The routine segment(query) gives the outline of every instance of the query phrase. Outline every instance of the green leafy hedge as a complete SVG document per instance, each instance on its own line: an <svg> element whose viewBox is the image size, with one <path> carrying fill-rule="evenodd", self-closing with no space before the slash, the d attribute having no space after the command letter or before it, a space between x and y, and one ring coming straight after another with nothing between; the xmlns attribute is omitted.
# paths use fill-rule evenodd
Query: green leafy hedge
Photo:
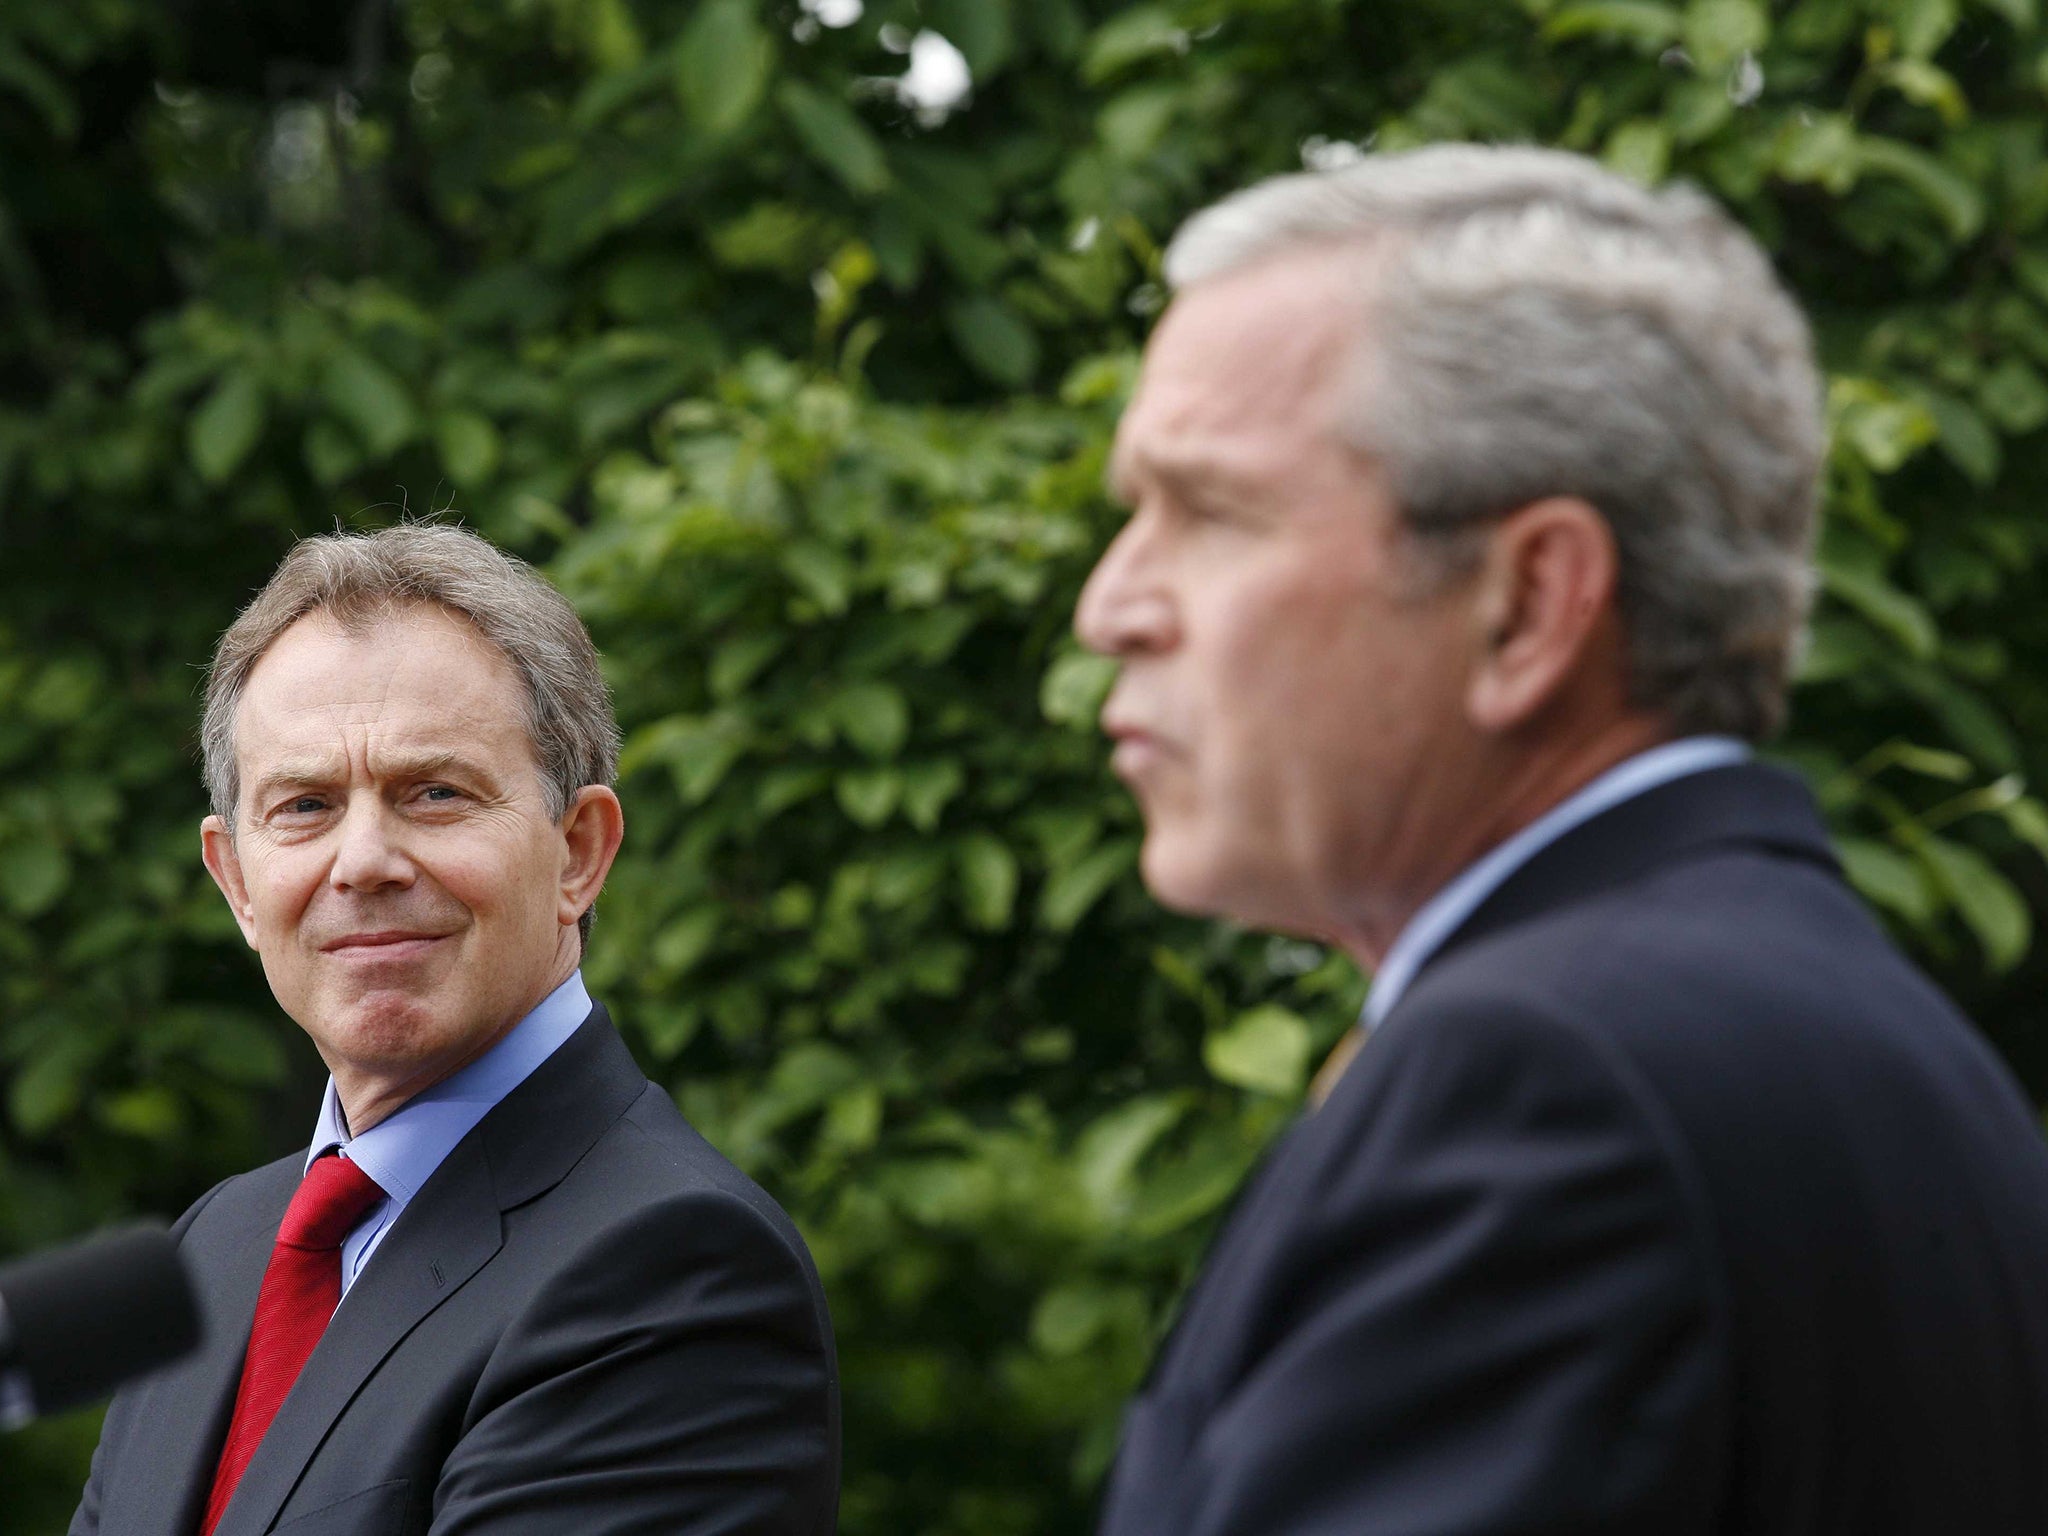
<svg viewBox="0 0 2048 1536"><path fill-rule="evenodd" d="M555 574L605 648L626 729L627 849L600 912L587 974L693 1119L796 1212L827 1276L846 1363L848 1532L1081 1530L1117 1417L1219 1208L1355 1010L1364 981L1317 947L1163 916L1135 882L1136 821L1091 722L1108 675L1066 635L1078 584L1111 527L1100 466L1158 290L1156 250L1187 210L1258 174L1446 137L1560 142L1645 178L1692 177L1757 229L1817 318L1835 431L1819 613L1784 752L1821 791L1855 882L1982 1020L2037 1095L2048 1091L2035 917L2048 897L2048 813L2034 796L2048 740L2048 608L2039 577L2048 416L2048 45L2031 0L1694 0L1102 3L1049 0L877 0L840 28L846 7L728 0L360 0L353 6L96 0L0 12L0 1140L0 1251L38 1247L130 1211L174 1212L212 1181L303 1137L320 1068L269 998L196 859L195 687L211 641L297 533L449 507ZM0 1442L1 1530L61 1530L95 1429L85 1414ZM944 108L902 84L921 32L949 38L972 74L972 96Z"/></svg>

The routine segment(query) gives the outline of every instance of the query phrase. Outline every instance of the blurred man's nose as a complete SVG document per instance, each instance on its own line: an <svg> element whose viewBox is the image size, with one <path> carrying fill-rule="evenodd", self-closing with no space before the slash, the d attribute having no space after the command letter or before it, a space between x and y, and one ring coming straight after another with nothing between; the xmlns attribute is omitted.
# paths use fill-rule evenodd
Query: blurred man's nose
<svg viewBox="0 0 2048 1536"><path fill-rule="evenodd" d="M1077 636L1087 648L1108 656L1122 657L1167 648L1177 637L1173 605L1158 576L1146 518L1142 512L1126 523L1101 557L1087 581L1076 610L1074 625Z"/></svg>

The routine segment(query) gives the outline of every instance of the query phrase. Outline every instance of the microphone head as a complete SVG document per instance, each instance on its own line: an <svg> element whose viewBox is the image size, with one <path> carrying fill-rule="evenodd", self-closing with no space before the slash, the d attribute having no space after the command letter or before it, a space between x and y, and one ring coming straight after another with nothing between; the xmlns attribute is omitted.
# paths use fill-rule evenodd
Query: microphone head
<svg viewBox="0 0 2048 1536"><path fill-rule="evenodd" d="M198 1344L201 1329L192 1289L173 1241L161 1228L140 1225L0 1267L0 1299L13 1343L11 1365L26 1378L37 1414L55 1413L102 1397L127 1380L175 1360Z"/></svg>

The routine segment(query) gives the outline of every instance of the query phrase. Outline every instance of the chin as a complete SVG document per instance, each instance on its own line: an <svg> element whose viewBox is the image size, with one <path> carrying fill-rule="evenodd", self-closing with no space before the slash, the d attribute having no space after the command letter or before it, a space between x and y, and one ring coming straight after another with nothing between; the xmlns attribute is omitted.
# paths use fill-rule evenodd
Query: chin
<svg viewBox="0 0 2048 1536"><path fill-rule="evenodd" d="M1232 896L1238 882L1229 877L1228 868L1192 839L1148 832L1140 856L1140 873L1147 890L1162 906L1184 914L1236 919Z"/></svg>
<svg viewBox="0 0 2048 1536"><path fill-rule="evenodd" d="M1140 872L1149 894L1165 908L1184 914L1224 920L1257 930L1318 937L1321 932L1282 870L1252 857L1233 857L1230 849L1203 845L1194 840L1148 833L1140 856Z"/></svg>
<svg viewBox="0 0 2048 1536"><path fill-rule="evenodd" d="M426 1000L406 993L384 991L356 999L336 1010L322 1029L308 1028L318 1042L337 1050L342 1057L357 1063L404 1063L418 1056L440 1032L436 1011Z"/></svg>

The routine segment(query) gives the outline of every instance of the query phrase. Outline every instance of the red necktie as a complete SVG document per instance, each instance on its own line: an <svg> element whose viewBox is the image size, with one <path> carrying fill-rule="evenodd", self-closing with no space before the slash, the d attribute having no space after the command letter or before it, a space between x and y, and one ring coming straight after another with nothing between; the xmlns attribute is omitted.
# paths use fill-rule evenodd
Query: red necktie
<svg viewBox="0 0 2048 1536"><path fill-rule="evenodd" d="M233 1414L201 1528L202 1536L211 1535L256 1449L332 1317L341 1300L341 1248L349 1232L385 1193L353 1162L338 1156L322 1156L313 1163L286 1210L260 1290Z"/></svg>

